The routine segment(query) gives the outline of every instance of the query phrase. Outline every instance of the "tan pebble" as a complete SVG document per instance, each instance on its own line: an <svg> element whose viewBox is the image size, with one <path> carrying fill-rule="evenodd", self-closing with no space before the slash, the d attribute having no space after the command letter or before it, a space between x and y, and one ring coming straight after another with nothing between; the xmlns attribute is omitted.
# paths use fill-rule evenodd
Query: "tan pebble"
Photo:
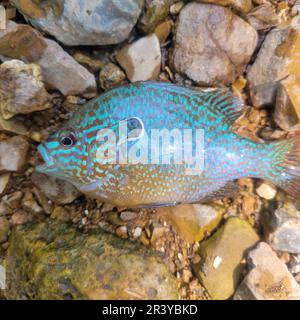
<svg viewBox="0 0 300 320"><path fill-rule="evenodd" d="M37 142L41 142L43 140L43 136L40 132L34 131L30 133L30 138L33 140Z"/></svg>
<svg viewBox="0 0 300 320"><path fill-rule="evenodd" d="M276 194L276 188L269 184L265 182L264 182L256 189L256 193L261 197L267 200L270 200L274 198Z"/></svg>
<svg viewBox="0 0 300 320"><path fill-rule="evenodd" d="M25 224L31 221L32 221L32 215L24 210L18 210L17 212L12 215L11 220L13 225L20 225Z"/></svg>
<svg viewBox="0 0 300 320"><path fill-rule="evenodd" d="M142 229L139 227L138 227L134 229L133 233L133 237L135 238L139 238L140 237L142 233Z"/></svg>
<svg viewBox="0 0 300 320"><path fill-rule="evenodd" d="M124 221L130 221L136 219L138 215L136 212L130 211L125 211L120 213L120 218Z"/></svg>
<svg viewBox="0 0 300 320"><path fill-rule="evenodd" d="M3 201L4 201L6 205L12 209L16 209L20 206L20 202L21 202L23 196L23 192L21 191L17 191L15 192L10 194L3 197Z"/></svg>
<svg viewBox="0 0 300 320"><path fill-rule="evenodd" d="M172 5L171 5L170 9L170 13L173 15L175 15L179 14L180 10L181 11L185 4L184 1L180 1L178 2L177 2Z"/></svg>
<svg viewBox="0 0 300 320"><path fill-rule="evenodd" d="M188 283L189 283L192 277L192 272L190 270L186 269L185 268L182 272L182 278L183 282Z"/></svg>
<svg viewBox="0 0 300 320"><path fill-rule="evenodd" d="M172 20L170 19L167 20L162 22L155 28L154 32L158 38L160 42L160 44L164 44L172 30L174 24Z"/></svg>
<svg viewBox="0 0 300 320"><path fill-rule="evenodd" d="M287 264L290 260L290 256L291 257L289 253L287 252L283 252L280 256L280 258L283 262Z"/></svg>
<svg viewBox="0 0 300 320"><path fill-rule="evenodd" d="M124 238L128 238L127 229L127 227L125 226L121 226L116 229L116 234L120 237Z"/></svg>
<svg viewBox="0 0 300 320"><path fill-rule="evenodd" d="M103 213L106 213L112 211L114 209L114 205L113 205L109 203L104 203L101 209L102 214Z"/></svg>
<svg viewBox="0 0 300 320"><path fill-rule="evenodd" d="M5 192L8 187L10 181L11 175L10 173L5 173L0 176L0 195L1 195Z"/></svg>
<svg viewBox="0 0 300 320"><path fill-rule="evenodd" d="M68 211L62 207L60 206L56 207L55 207L51 215L52 220L53 219L56 219L60 221L66 222L70 220L70 215Z"/></svg>
<svg viewBox="0 0 300 320"><path fill-rule="evenodd" d="M199 263L201 261L201 257L197 254L195 255L194 255L192 259L192 263L195 264Z"/></svg>
<svg viewBox="0 0 300 320"><path fill-rule="evenodd" d="M22 200L22 207L27 210L33 213L38 214L42 213L43 211L42 207L36 202L31 192L27 191L24 196Z"/></svg>
<svg viewBox="0 0 300 320"><path fill-rule="evenodd" d="M150 242L146 235L144 234L146 233L142 233L142 234L139 238L139 239L143 245L144 245L148 246Z"/></svg>
<svg viewBox="0 0 300 320"><path fill-rule="evenodd" d="M81 221L82 225L86 225L88 222L88 221L87 217L84 217L84 219L83 217Z"/></svg>
<svg viewBox="0 0 300 320"><path fill-rule="evenodd" d="M164 228L161 224L157 223L153 223L152 226L152 230L151 241L152 243L156 241L162 237L165 231L165 226Z"/></svg>

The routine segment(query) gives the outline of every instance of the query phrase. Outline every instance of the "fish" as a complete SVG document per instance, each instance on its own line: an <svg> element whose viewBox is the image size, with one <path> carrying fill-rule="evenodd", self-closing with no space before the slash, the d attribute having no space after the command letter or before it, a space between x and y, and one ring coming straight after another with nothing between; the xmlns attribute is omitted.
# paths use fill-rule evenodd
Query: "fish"
<svg viewBox="0 0 300 320"><path fill-rule="evenodd" d="M233 132L232 125L241 115L245 109L243 102L228 89L201 90L197 88L188 88L165 82L148 81L123 85L106 92L88 103L75 112L64 126L37 147L44 161L35 169L39 172L68 181L87 196L122 207L146 207L169 206L185 203L198 203L235 196L238 191L236 180L243 178L260 178L271 182L295 198L300 196L300 134L296 132L283 139L263 143L244 138Z"/></svg>

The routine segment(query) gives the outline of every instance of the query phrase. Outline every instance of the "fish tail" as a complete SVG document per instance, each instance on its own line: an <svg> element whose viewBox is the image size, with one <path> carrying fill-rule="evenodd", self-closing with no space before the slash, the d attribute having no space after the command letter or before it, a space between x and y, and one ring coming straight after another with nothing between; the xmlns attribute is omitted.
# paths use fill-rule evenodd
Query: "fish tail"
<svg viewBox="0 0 300 320"><path fill-rule="evenodd" d="M294 197L300 197L300 132L297 132L292 135L286 139L271 143L270 145L271 147L271 167L266 178L281 188L289 194Z"/></svg>

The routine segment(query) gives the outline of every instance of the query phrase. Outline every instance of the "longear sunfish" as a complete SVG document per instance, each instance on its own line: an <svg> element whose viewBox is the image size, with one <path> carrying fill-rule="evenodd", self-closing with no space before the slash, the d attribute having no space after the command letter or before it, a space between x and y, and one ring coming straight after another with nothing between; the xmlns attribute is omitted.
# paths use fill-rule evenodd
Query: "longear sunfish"
<svg viewBox="0 0 300 320"><path fill-rule="evenodd" d="M52 135L39 149L45 163L37 167L38 171L69 181L84 193L92 197L124 207L173 205L181 203L193 203L206 201L232 195L235 191L234 180L246 177L260 178L270 181L293 196L300 196L300 133L296 134L286 139L269 143L258 143L239 136L231 130L231 125L241 114L243 107L241 101L229 91L222 89L207 91L186 88L167 83L151 82L141 82L116 88L91 101L75 113L62 129ZM153 160L154 147L149 141L154 139L152 134L162 129L171 135L164 140L159 139L159 147L164 150ZM200 131L200 147L189 138L196 139ZM120 134L120 125L127 130L125 138ZM195 165L200 164L198 171L188 172ZM174 161L162 162L168 158ZM129 155L134 157L128 162Z"/></svg>

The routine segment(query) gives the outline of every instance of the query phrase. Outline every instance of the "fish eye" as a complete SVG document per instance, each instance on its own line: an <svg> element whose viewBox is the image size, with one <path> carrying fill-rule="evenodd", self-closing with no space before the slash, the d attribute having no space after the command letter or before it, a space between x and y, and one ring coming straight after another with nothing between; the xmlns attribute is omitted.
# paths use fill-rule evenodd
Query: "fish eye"
<svg viewBox="0 0 300 320"><path fill-rule="evenodd" d="M75 133L69 133L68 135L64 135L61 137L60 144L67 147L70 147L76 144L77 140L75 135L73 134Z"/></svg>

